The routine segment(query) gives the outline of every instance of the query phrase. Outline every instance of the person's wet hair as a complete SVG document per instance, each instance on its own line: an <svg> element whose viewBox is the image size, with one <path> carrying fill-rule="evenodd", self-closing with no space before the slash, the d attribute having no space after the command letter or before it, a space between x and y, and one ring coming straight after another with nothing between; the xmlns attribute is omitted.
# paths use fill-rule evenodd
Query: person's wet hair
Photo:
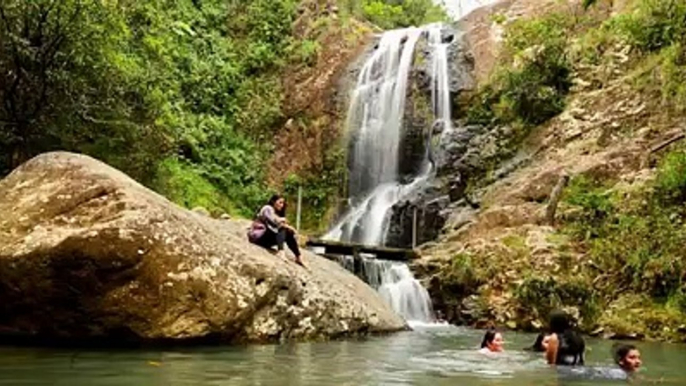
<svg viewBox="0 0 686 386"><path fill-rule="evenodd" d="M543 346L543 342L546 336L545 332L540 332L537 336L532 346L530 346L523 349L526 351L541 352L545 352L546 350Z"/></svg>
<svg viewBox="0 0 686 386"><path fill-rule="evenodd" d="M585 350L585 342L582 336L574 328L574 323L572 322L572 318L567 312L560 310L553 310L549 316L549 328L551 333L557 334L559 338L563 339L567 346L568 353L574 356L574 364L583 365L584 363L583 355Z"/></svg>
<svg viewBox="0 0 686 386"><path fill-rule="evenodd" d="M481 344L481 348L485 348L494 341L494 340L496 336L497 332L495 329L491 328L487 330L484 336Z"/></svg>
<svg viewBox="0 0 686 386"><path fill-rule="evenodd" d="M561 310L555 310L550 313L549 318L549 324L550 332L558 334L561 334L568 330L572 327L571 318L567 313Z"/></svg>
<svg viewBox="0 0 686 386"><path fill-rule="evenodd" d="M612 348L612 352L614 360L616 364L621 365L621 363L632 350L637 350L636 346L629 344L615 344Z"/></svg>

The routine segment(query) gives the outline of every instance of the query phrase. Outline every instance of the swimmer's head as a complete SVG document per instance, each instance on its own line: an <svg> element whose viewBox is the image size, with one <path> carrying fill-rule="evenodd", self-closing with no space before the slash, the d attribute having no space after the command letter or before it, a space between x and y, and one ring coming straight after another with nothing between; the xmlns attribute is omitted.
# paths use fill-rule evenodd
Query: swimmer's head
<svg viewBox="0 0 686 386"><path fill-rule="evenodd" d="M549 327L551 333L561 334L572 327L571 318L567 313L561 310L555 310L550 313L549 318Z"/></svg>
<svg viewBox="0 0 686 386"><path fill-rule="evenodd" d="M503 352L503 347L504 341L501 333L498 332L494 329L489 329L485 334L481 344L481 348L486 348L492 352Z"/></svg>
<svg viewBox="0 0 686 386"><path fill-rule="evenodd" d="M638 370L642 364L640 351L636 347L632 345L625 344L621 344L613 347L615 361L621 368L627 372L632 373Z"/></svg>
<svg viewBox="0 0 686 386"><path fill-rule="evenodd" d="M551 336L542 332L537 336L537 337L534 343L531 347L526 350L528 350L536 352L543 352L547 351L548 344L550 337Z"/></svg>

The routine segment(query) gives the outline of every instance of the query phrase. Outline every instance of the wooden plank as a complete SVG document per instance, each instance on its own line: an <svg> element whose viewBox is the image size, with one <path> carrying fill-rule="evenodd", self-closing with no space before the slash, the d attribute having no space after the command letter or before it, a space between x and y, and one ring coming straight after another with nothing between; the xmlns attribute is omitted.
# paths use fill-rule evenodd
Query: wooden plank
<svg viewBox="0 0 686 386"><path fill-rule="evenodd" d="M311 239L307 241L306 245L310 247L323 247L326 254L338 254L354 256L355 252L360 253L366 253L375 255L379 259L398 261L406 261L420 258L418 254L414 249L406 249L378 246L374 246L336 241L315 239Z"/></svg>

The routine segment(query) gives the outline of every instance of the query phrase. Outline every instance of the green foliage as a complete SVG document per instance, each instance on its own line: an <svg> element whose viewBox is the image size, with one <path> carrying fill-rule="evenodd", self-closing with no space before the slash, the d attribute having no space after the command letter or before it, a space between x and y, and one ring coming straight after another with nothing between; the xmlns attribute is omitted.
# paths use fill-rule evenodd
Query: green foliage
<svg viewBox="0 0 686 386"><path fill-rule="evenodd" d="M655 95L657 101L659 97L663 105L679 113L684 111L686 104L686 49L686 3L680 0L649 0L634 3L630 11L608 19L598 27L590 30L582 36L573 56L581 66L599 66L601 70L605 68L621 66L628 70L633 69L629 77L639 93ZM608 71L607 74L588 74L602 83L608 79L598 79L598 76L610 78L625 71ZM619 57L629 54L630 61L617 62L617 50L623 51ZM631 48L630 52L625 47Z"/></svg>
<svg viewBox="0 0 686 386"><path fill-rule="evenodd" d="M200 176L194 165L182 161L176 158L168 158L160 163L158 167L158 180L153 183L154 187L159 190L164 191L169 199L187 208L191 209L197 207L202 207L214 214L225 213L236 213L231 203L212 183Z"/></svg>
<svg viewBox="0 0 686 386"><path fill-rule="evenodd" d="M656 196L661 202L669 204L676 205L686 202L686 152L682 151L677 151L668 154L662 162L659 168L655 182L655 192Z"/></svg>
<svg viewBox="0 0 686 386"><path fill-rule="evenodd" d="M686 228L684 224L686 213L683 208L686 197L686 154L680 150L667 156L660 165L656 179L647 187L631 194L609 193L607 185L582 179L573 182L565 198L565 202L580 210L566 223L566 228L579 241L583 242L596 268L608 278L599 284L600 290L609 291L622 290L648 294L656 298L666 298L682 292L686 267L686 256L683 252L683 246L686 241Z"/></svg>
<svg viewBox="0 0 686 386"><path fill-rule="evenodd" d="M288 213L291 223L295 224L296 208L298 188L302 186L302 198L301 229L313 232L323 231L322 227L329 223L329 211L338 206L337 198L344 187L346 172L345 154L341 148L327 154L320 173L302 177L295 175L291 175L284 181L283 193L291 204L291 208Z"/></svg>
<svg viewBox="0 0 686 386"><path fill-rule="evenodd" d="M319 42L311 40L305 40L297 42L297 45L293 45L289 47L290 51L290 55L291 61L304 64L310 66L314 65L318 54L321 48Z"/></svg>
<svg viewBox="0 0 686 386"><path fill-rule="evenodd" d="M580 209L576 217L577 221L573 223L572 229L577 236L585 239L589 239L597 236L597 232L600 230L599 225L603 223L615 210L611 197L611 191L600 182L582 176L573 178L566 190L565 190L563 198L565 202Z"/></svg>
<svg viewBox="0 0 686 386"><path fill-rule="evenodd" d="M206 0L156 0L143 2L84 0L7 0L0 4L0 117L0 173L4 174L33 155L53 149L62 149L86 153L106 161L187 206L200 205L250 215L268 193L264 181L263 168L276 127L282 119L280 74L290 53L294 60L311 62L320 48L312 41L294 42L291 31L298 0Z"/></svg>
<svg viewBox="0 0 686 386"><path fill-rule="evenodd" d="M483 274L471 255L463 253L457 255L452 259L448 268L444 270L445 274L442 281L454 294L458 294L467 295L475 291L485 280Z"/></svg>
<svg viewBox="0 0 686 386"><path fill-rule="evenodd" d="M522 310L526 314L535 316L539 318L545 318L552 310L567 307L574 307L578 309L583 323L590 325L596 318L600 309L594 292L587 279L583 277L574 277L563 280L559 280L552 277L542 277L538 275L534 275L525 278L515 291L515 295Z"/></svg>
<svg viewBox="0 0 686 386"><path fill-rule="evenodd" d="M633 45L644 51L655 51L669 46L675 43L686 44L686 3L682 0L644 0L639 1L634 12L617 18L612 22L616 27L617 32L624 34Z"/></svg>
<svg viewBox="0 0 686 386"><path fill-rule="evenodd" d="M566 55L568 19L560 15L555 14L531 21L520 21L515 23L508 29L505 42L506 60L495 74L490 83L479 92L467 113L469 123L486 125L497 124L509 124L518 122L527 127L543 123L563 110L565 105L565 99L571 84L570 77L571 65Z"/></svg>
<svg viewBox="0 0 686 386"><path fill-rule="evenodd" d="M94 0L39 0L28 2L7 0L0 3L0 99L3 103L0 108L0 154L0 173L5 173L30 157L41 152L57 149L93 151L106 160L139 178L145 178L150 154L165 151L166 133L153 128L155 101L142 93L140 64L136 62L123 51L130 31L113 6Z"/></svg>
<svg viewBox="0 0 686 386"><path fill-rule="evenodd" d="M634 294L622 294L610 305L600 319L599 322L615 333L627 335L642 332L648 333L651 337L676 341L681 341L685 338L678 330L683 323L684 311L675 306L676 302L658 302L646 295Z"/></svg>
<svg viewBox="0 0 686 386"><path fill-rule="evenodd" d="M414 26L418 26L434 22L445 21L448 19L446 12L441 6L437 5L431 0L344 0L340 2L342 9L345 13L356 17L365 19L378 26L384 29L391 29Z"/></svg>

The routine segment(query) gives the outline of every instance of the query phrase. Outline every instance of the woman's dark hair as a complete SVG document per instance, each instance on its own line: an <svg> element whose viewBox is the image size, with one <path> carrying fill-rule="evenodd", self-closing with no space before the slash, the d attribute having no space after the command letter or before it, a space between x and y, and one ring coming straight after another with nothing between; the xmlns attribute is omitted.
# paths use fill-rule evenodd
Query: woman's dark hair
<svg viewBox="0 0 686 386"><path fill-rule="evenodd" d="M537 336L535 341L532 346L524 348L525 351L541 352L545 352L546 351L544 347L543 346L543 342L546 336L545 332L540 332Z"/></svg>
<svg viewBox="0 0 686 386"><path fill-rule="evenodd" d="M283 195L277 194L273 194L275 195L272 195L267 204L273 207L274 207L276 202L280 199L284 198L285 199ZM275 207L275 212L278 216L283 217L285 217L286 211L286 203L284 199L284 205L282 209L277 211Z"/></svg>
<svg viewBox="0 0 686 386"><path fill-rule="evenodd" d="M496 329L490 328L492 329L487 330L485 334L481 344L481 348L485 348L488 347L488 344L492 343L494 340L497 333Z"/></svg>
<svg viewBox="0 0 686 386"><path fill-rule="evenodd" d="M561 334L568 330L572 327L571 318L567 313L561 310L555 310L550 313L549 318L549 323L550 333Z"/></svg>
<svg viewBox="0 0 686 386"><path fill-rule="evenodd" d="M550 332L558 335L559 339L563 339L567 346L568 353L574 356L574 364L584 365L584 360L585 342L582 336L578 332L574 330L571 316L567 313L561 310L553 310L549 316L549 324Z"/></svg>
<svg viewBox="0 0 686 386"><path fill-rule="evenodd" d="M629 352L633 350L637 350L636 346L629 344L615 344L612 348L612 353L616 364L621 365L621 361L625 359Z"/></svg>

